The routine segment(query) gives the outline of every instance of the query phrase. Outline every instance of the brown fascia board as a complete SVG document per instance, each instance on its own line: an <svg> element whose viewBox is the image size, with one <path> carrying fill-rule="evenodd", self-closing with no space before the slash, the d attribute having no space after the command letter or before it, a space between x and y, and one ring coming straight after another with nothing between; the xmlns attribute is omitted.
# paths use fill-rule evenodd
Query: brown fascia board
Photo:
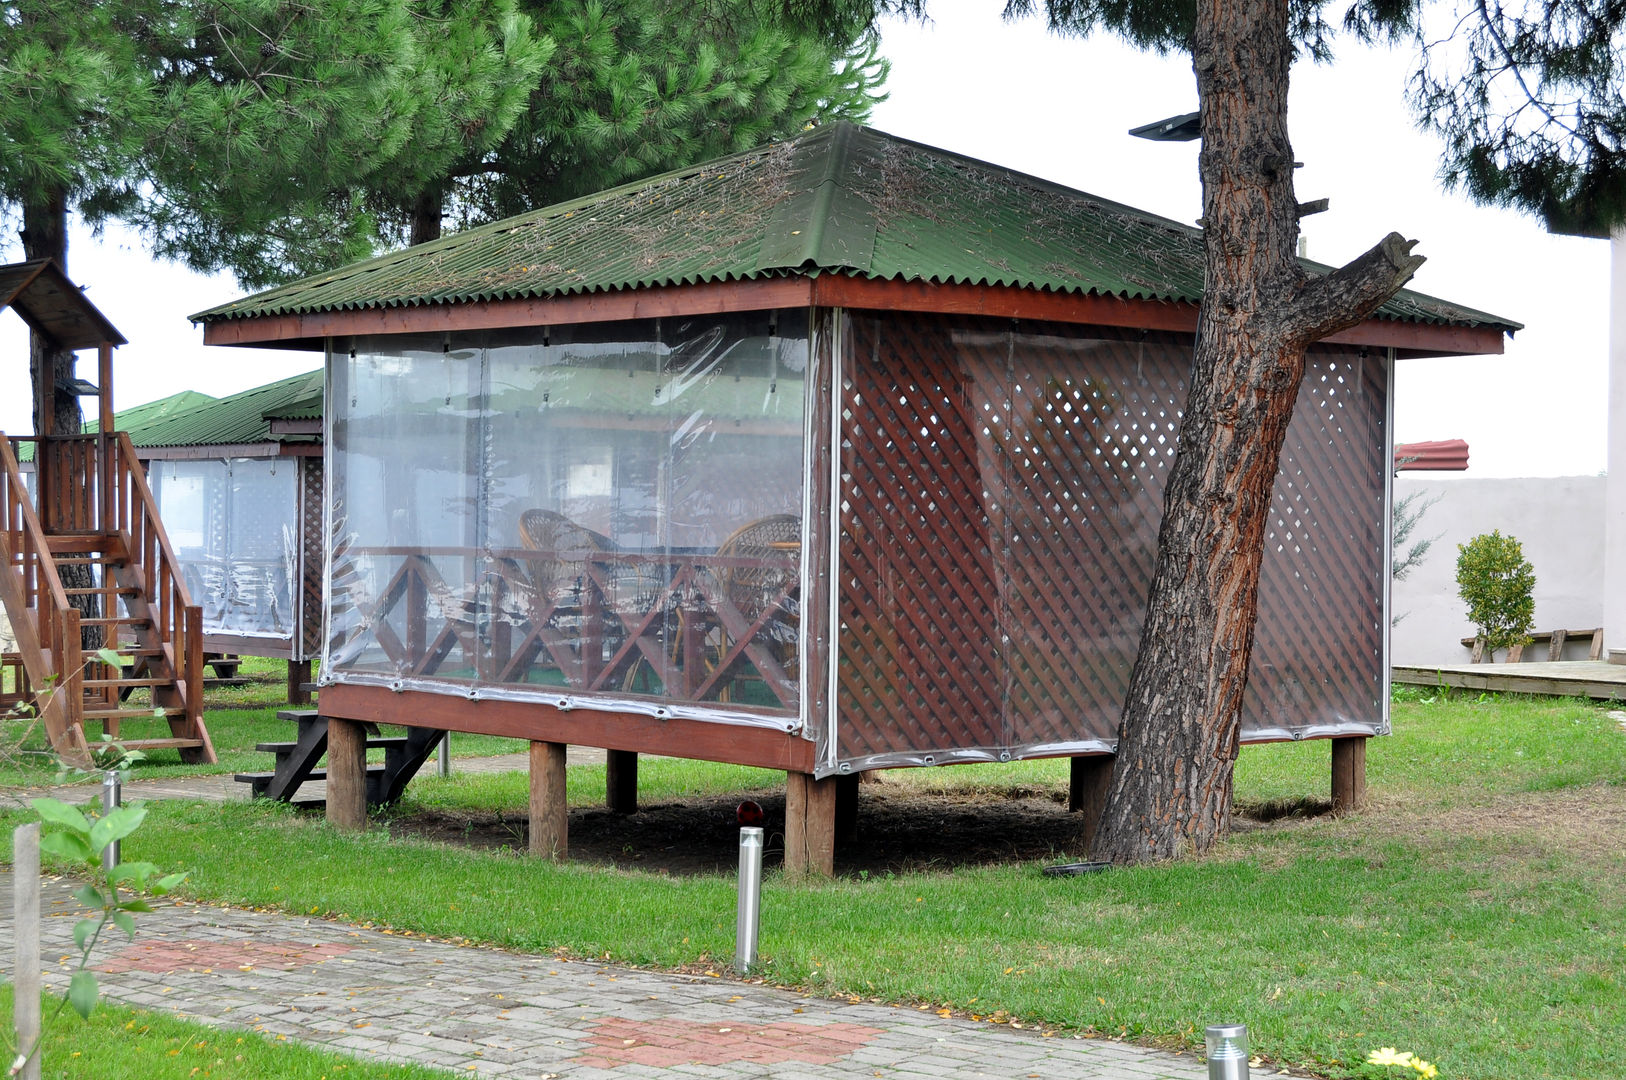
<svg viewBox="0 0 1626 1080"><path fill-rule="evenodd" d="M878 280L835 274L651 288L571 296L278 315L212 322L205 326L204 344L322 349L328 337L476 331L524 326L548 326L812 306L973 315L1195 333L1198 309L1195 303L1041 291L1010 286ZM1372 319L1323 340L1329 343L1394 349L1403 357L1497 354L1503 352L1504 331L1490 326L1470 327Z"/></svg>

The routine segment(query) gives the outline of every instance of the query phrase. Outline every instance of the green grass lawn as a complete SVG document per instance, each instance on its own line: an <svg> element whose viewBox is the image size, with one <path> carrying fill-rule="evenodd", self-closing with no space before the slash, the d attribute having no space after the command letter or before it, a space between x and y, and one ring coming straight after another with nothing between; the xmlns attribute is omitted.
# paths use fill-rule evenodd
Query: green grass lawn
<svg viewBox="0 0 1626 1080"><path fill-rule="evenodd" d="M1206 1023L1240 1019L1265 1057L1332 1077L1369 1075L1356 1063L1377 1046L1400 1046L1436 1062L1446 1078L1626 1077L1626 783L1626 732L1599 707L1584 702L1407 693L1394 707L1395 736L1372 741L1368 753L1371 809L1348 818L1300 817L1243 825L1212 854L1170 865L1051 880L1032 863L794 885L771 873L764 889L761 947L769 980L837 994L927 1005L995 1021L1113 1035L1164 1046L1199 1046ZM680 876L564 865L370 833L349 836L277 805L157 805L125 854L188 872L191 897L383 924L441 936L660 967L725 964L733 951L734 888L730 876ZM1288 804L1327 797L1329 744L1310 742L1245 748L1236 773L1241 805ZM1065 784L1064 761L897 771L887 780L955 793ZM651 760L639 770L645 799L735 791L781 782L776 773ZM414 794L426 807L512 805L519 777L452 777ZM603 799L602 770L572 769L571 800L580 806Z"/></svg>
<svg viewBox="0 0 1626 1080"><path fill-rule="evenodd" d="M189 765L181 762L177 751L154 750L131 771L133 779L158 779L192 775L268 771L273 761L270 755L253 749L259 743L291 741L295 736L295 724L275 718L277 711L291 707L286 702L286 662L245 656L239 673L248 680L241 686L211 686L206 693L205 724L219 760L217 765ZM52 783L58 773L58 763L50 753L42 729L34 725L11 760L0 762L0 787L34 786ZM456 732L451 739L452 757L488 756L525 750L525 741ZM167 726L162 721L126 721L120 733L129 738L168 736ZM87 734L94 740L98 734L94 723ZM142 692L132 696L132 703L139 704ZM385 735L401 732L386 726ZM372 755L382 761L382 751Z"/></svg>
<svg viewBox="0 0 1626 1080"><path fill-rule="evenodd" d="M41 1060L41 1077L59 1080L268 1080L450 1080L454 1073L414 1065L380 1064L276 1038L179 1020L168 1016L101 1003L85 1021L69 1010L46 1027ZM0 1030L12 1032L12 990L8 984L0 989ZM44 1006L48 1022L58 1003L49 997Z"/></svg>

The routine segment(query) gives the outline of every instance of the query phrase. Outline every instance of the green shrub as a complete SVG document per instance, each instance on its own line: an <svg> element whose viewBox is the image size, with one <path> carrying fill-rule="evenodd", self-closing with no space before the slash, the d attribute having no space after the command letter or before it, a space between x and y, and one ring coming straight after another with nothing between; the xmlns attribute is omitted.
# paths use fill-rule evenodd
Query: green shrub
<svg viewBox="0 0 1626 1080"><path fill-rule="evenodd" d="M1473 537L1466 545L1459 545L1456 578L1460 596L1468 605L1468 616L1489 650L1526 643L1534 620L1533 590L1535 585L1534 567L1524 558L1519 540L1493 532Z"/></svg>

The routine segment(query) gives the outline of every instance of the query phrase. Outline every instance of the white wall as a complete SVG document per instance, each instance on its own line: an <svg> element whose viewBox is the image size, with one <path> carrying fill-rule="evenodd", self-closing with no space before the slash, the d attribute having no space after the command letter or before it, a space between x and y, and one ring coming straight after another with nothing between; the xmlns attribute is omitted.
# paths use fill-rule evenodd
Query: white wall
<svg viewBox="0 0 1626 1080"><path fill-rule="evenodd" d="M1412 534L1413 538L1438 537L1422 562L1392 588L1392 612L1402 619L1392 630L1391 659L1396 664L1457 664L1469 661L1469 652L1459 640L1474 633L1454 583L1458 545L1495 528L1518 539L1535 573L1535 627L1537 631L1590 628L1603 625L1604 509L1606 485L1605 477L1438 479L1439 474L1403 474L1395 479L1395 498L1421 489L1424 499L1437 498ZM1574 643L1566 650L1566 659L1584 659L1590 640ZM1537 648L1525 659L1546 659L1546 648Z"/></svg>

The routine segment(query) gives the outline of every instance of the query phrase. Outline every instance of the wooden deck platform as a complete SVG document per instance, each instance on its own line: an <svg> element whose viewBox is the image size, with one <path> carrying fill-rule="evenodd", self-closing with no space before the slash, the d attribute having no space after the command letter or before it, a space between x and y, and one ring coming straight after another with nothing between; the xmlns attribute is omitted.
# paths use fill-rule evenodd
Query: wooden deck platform
<svg viewBox="0 0 1626 1080"><path fill-rule="evenodd" d="M1424 685L1610 700L1626 700L1626 665L1591 660L1578 661L1465 664L1438 666L1393 666L1391 679L1398 684Z"/></svg>

